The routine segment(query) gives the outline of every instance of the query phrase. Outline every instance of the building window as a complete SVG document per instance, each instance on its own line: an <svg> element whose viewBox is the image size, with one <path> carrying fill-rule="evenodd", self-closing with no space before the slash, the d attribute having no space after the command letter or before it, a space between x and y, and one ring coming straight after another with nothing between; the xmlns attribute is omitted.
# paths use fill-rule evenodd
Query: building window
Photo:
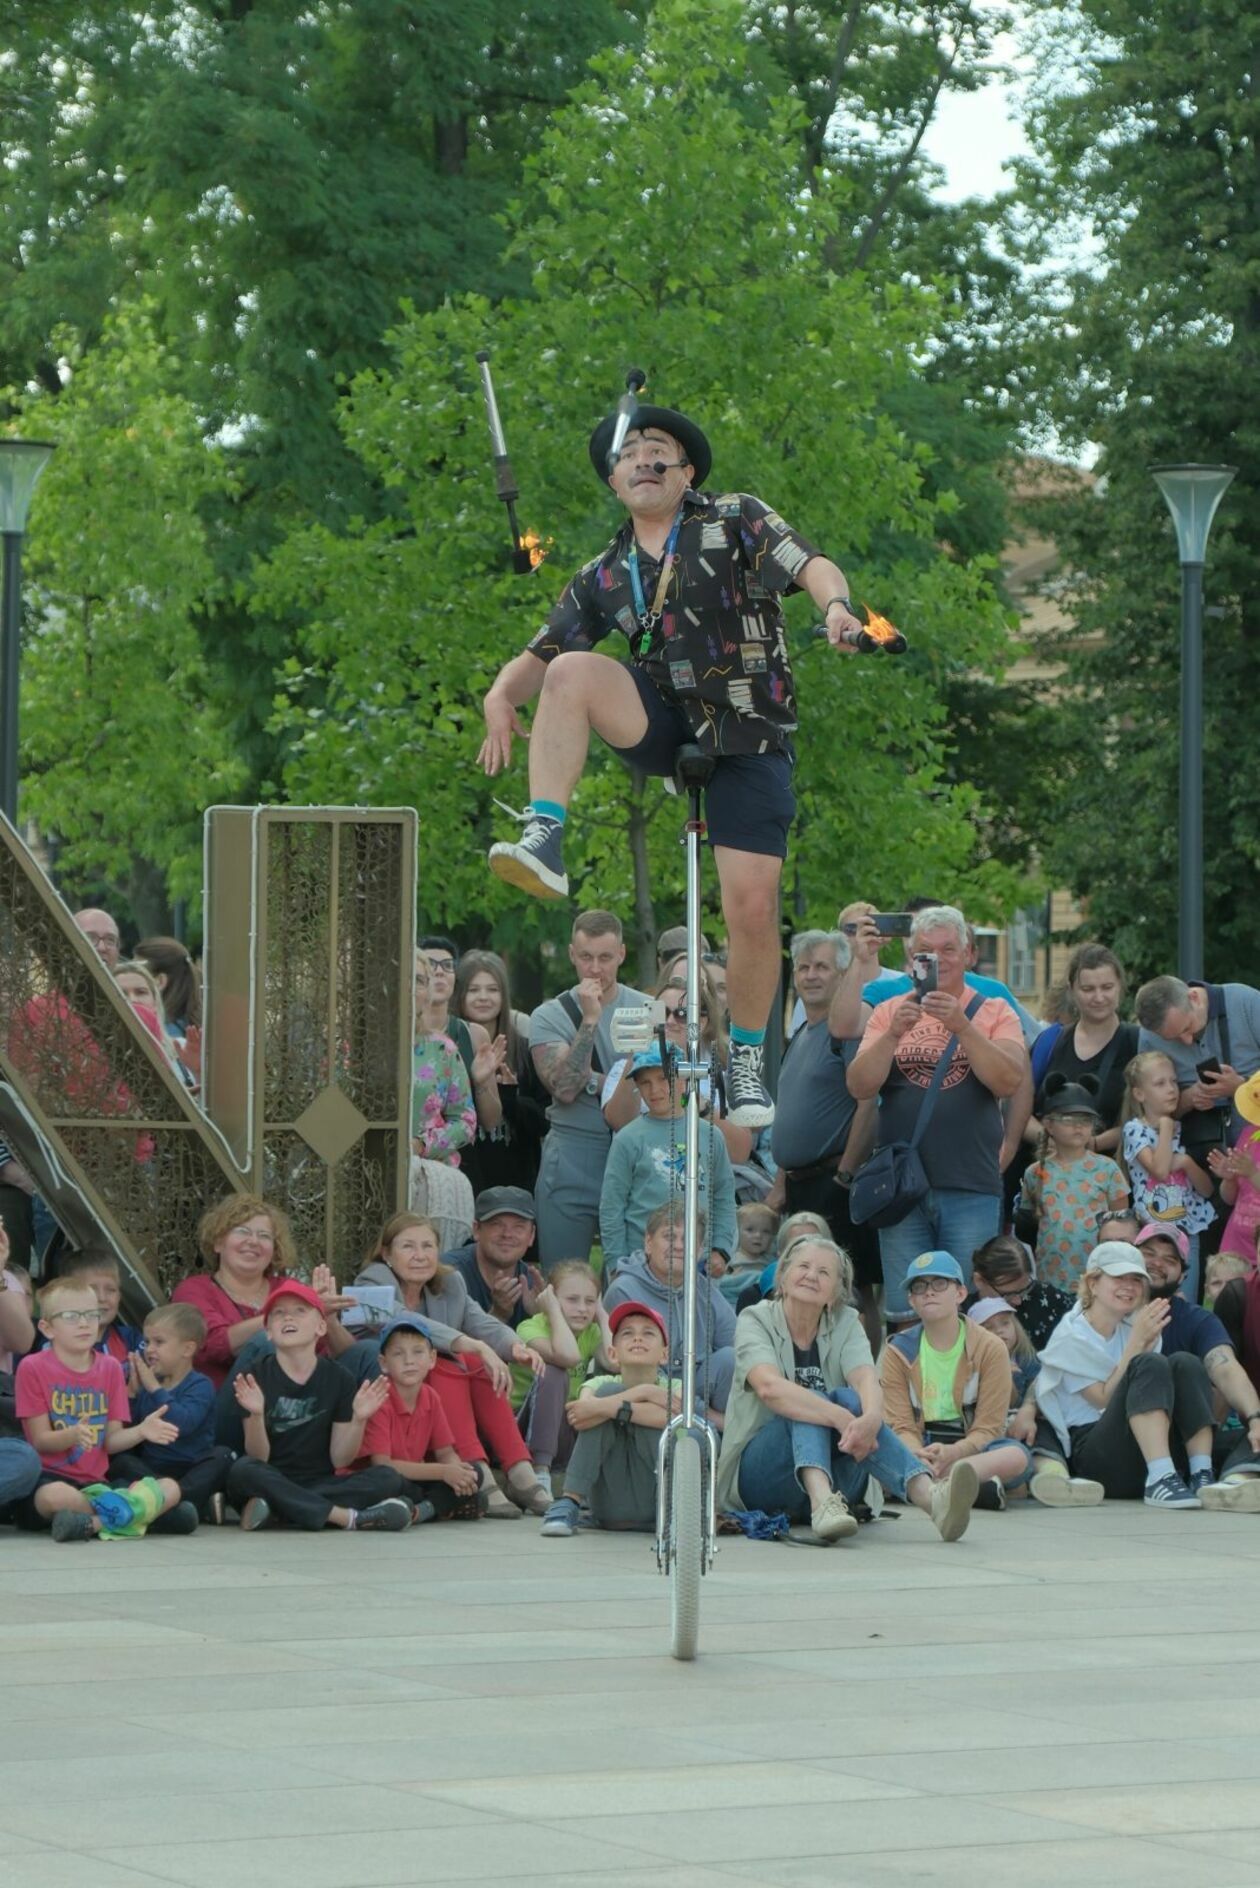
<svg viewBox="0 0 1260 1888"><path fill-rule="evenodd" d="M1013 992L1029 994L1035 992L1037 985L1037 951L1044 938L1044 916L1042 907L1030 907L1018 912L1008 928L1008 981Z"/></svg>

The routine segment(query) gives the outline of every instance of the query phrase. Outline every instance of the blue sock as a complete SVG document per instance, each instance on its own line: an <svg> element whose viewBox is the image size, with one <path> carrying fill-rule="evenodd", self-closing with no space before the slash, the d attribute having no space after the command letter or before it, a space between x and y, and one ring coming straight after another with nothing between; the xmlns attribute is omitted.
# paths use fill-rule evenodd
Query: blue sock
<svg viewBox="0 0 1260 1888"><path fill-rule="evenodd" d="M1212 1460L1210 1455L1192 1454L1188 1458L1189 1471L1192 1475L1203 1471L1212 1472Z"/></svg>
<svg viewBox="0 0 1260 1888"><path fill-rule="evenodd" d="M563 827L567 814L567 809L561 804L547 800L533 799L531 803L531 809L534 814L551 819Z"/></svg>
<svg viewBox="0 0 1260 1888"><path fill-rule="evenodd" d="M1146 1484L1148 1486L1175 1472L1172 1457L1154 1458L1148 1462Z"/></svg>
<svg viewBox="0 0 1260 1888"><path fill-rule="evenodd" d="M766 1033L764 1028L757 1030L749 1030L736 1025L732 1024L729 1033L731 1044L758 1046L763 1045Z"/></svg>

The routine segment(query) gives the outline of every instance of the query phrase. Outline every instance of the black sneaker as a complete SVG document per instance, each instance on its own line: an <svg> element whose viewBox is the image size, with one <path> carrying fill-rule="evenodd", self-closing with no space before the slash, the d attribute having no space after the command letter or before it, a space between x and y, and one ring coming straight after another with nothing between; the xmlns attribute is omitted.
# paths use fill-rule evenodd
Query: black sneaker
<svg viewBox="0 0 1260 1888"><path fill-rule="evenodd" d="M759 1129L774 1123L775 1107L763 1082L763 1045L731 1043L729 1053L727 1084L727 1118L732 1125L750 1129Z"/></svg>
<svg viewBox="0 0 1260 1888"><path fill-rule="evenodd" d="M1198 1509L1201 1505L1198 1496L1174 1470L1146 1486L1143 1497L1144 1505L1181 1509Z"/></svg>
<svg viewBox="0 0 1260 1888"><path fill-rule="evenodd" d="M404 1498L394 1496L358 1511L355 1526L356 1531L403 1531L413 1523L413 1505Z"/></svg>
<svg viewBox="0 0 1260 1888"><path fill-rule="evenodd" d="M160 1531L167 1534L180 1535L189 1535L197 1531L199 1520L198 1510L191 1501L183 1500L174 1508L160 1517Z"/></svg>
<svg viewBox="0 0 1260 1888"><path fill-rule="evenodd" d="M54 1542L63 1543L94 1539L97 1532L93 1515L62 1509L52 1517L50 1532Z"/></svg>
<svg viewBox="0 0 1260 1888"><path fill-rule="evenodd" d="M1007 1506L1004 1486L999 1478L991 1478L982 1482L975 1504L976 1510L1003 1512Z"/></svg>
<svg viewBox="0 0 1260 1888"><path fill-rule="evenodd" d="M562 859L563 826L557 819L530 813L515 816L524 820L524 829L518 841L497 843L490 848L489 863L492 871L505 882L544 900L559 900L568 896L569 883Z"/></svg>
<svg viewBox="0 0 1260 1888"><path fill-rule="evenodd" d="M265 1527L271 1518L270 1504L261 1496L248 1498L240 1514L240 1526L243 1531L256 1531Z"/></svg>
<svg viewBox="0 0 1260 1888"><path fill-rule="evenodd" d="M1188 1485L1191 1491L1195 1496L1199 1496L1205 1487L1214 1485L1216 1479L1211 1469L1200 1469L1191 1473L1188 1478Z"/></svg>

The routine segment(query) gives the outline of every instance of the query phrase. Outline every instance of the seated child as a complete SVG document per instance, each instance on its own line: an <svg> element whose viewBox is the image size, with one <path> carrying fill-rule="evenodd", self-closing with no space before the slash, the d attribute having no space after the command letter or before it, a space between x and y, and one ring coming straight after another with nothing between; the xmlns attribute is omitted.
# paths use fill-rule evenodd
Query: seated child
<svg viewBox="0 0 1260 1888"><path fill-rule="evenodd" d="M665 1426L676 1389L663 1375L668 1357L668 1336L663 1319L647 1305L631 1300L617 1306L610 1314L610 1359L617 1375L589 1380L565 1414L578 1435L565 1473L565 1493L549 1507L540 1532L551 1537L571 1537L578 1528L581 1506L585 1503L595 1524L610 1529L652 1531L656 1526L658 1435Z"/></svg>
<svg viewBox="0 0 1260 1888"><path fill-rule="evenodd" d="M1006 1488L1022 1487L1031 1478L1031 1456L1025 1445L1008 1437L1005 1429L1012 1396L1012 1372L1008 1351L1000 1339L960 1315L967 1291L961 1268L950 1253L931 1250L912 1261L907 1276L907 1294L920 1323L891 1336L882 1355L881 1373L887 1423L897 1437L942 1481L962 1459L984 1457L975 1464L982 1481L977 1507L1004 1508Z"/></svg>
<svg viewBox="0 0 1260 1888"><path fill-rule="evenodd" d="M114 1358L126 1372L132 1355L140 1348L142 1337L140 1329L121 1318L121 1278L118 1262L111 1254L93 1255L78 1254L68 1257L58 1276L89 1285L96 1294L101 1320L94 1349Z"/></svg>
<svg viewBox="0 0 1260 1888"><path fill-rule="evenodd" d="M188 1533L196 1530L198 1514L173 1478L118 1474L111 1460L140 1445L174 1443L179 1432L159 1407L133 1425L121 1364L94 1349L101 1318L96 1293L83 1278L62 1276L40 1292L40 1329L49 1346L21 1360L16 1371L15 1402L27 1439L41 1457L40 1480L19 1511L20 1525L51 1529L54 1540L62 1542L140 1533L163 1517L169 1532Z"/></svg>
<svg viewBox="0 0 1260 1888"><path fill-rule="evenodd" d="M234 1379L234 1394L244 1414L245 1453L228 1472L227 1497L240 1513L242 1528L252 1531L265 1525L273 1513L293 1526L314 1531L330 1526L351 1530L402 1530L412 1523L412 1508L396 1472L380 1465L339 1475L361 1456L365 1424L386 1402L391 1384L384 1376L356 1385L348 1374L316 1350L327 1329L322 1298L314 1288L298 1281L280 1280L267 1297L261 1316L274 1352Z"/></svg>
<svg viewBox="0 0 1260 1888"><path fill-rule="evenodd" d="M191 1501L201 1519L223 1520L223 1492L234 1453L214 1443L216 1388L208 1377L192 1368L192 1359L205 1341L206 1327L201 1311L189 1303L173 1303L150 1310L145 1320L143 1346L130 1360L129 1392L133 1413L142 1418L159 1408L178 1434L172 1443L146 1442L117 1464L136 1465L137 1474L166 1475L179 1483L184 1500Z"/></svg>
<svg viewBox="0 0 1260 1888"><path fill-rule="evenodd" d="M1248 1277L1251 1267L1246 1259L1234 1253L1221 1252L1208 1261L1205 1273L1204 1308L1210 1311L1213 1307L1216 1299L1231 1279Z"/></svg>
<svg viewBox="0 0 1260 1888"><path fill-rule="evenodd" d="M552 1469L568 1462L576 1436L565 1415L566 1404L580 1396L591 1361L612 1342L601 1302L598 1277L591 1266L581 1261L563 1261L551 1268L545 1289L537 1296L535 1313L518 1327L517 1337L544 1358L547 1368L538 1378L528 1366L513 1365L511 1399L537 1475L544 1485L549 1485Z"/></svg>
<svg viewBox="0 0 1260 1888"><path fill-rule="evenodd" d="M477 1495L480 1483L477 1466L460 1460L441 1401L426 1380L438 1358L432 1328L418 1314L404 1313L391 1319L380 1335L379 1362L389 1392L379 1408L367 1419L362 1450L375 1467L391 1469L401 1478L404 1494L414 1503L416 1522L447 1516L478 1519Z"/></svg>
<svg viewBox="0 0 1260 1888"><path fill-rule="evenodd" d="M773 1248L779 1224L779 1216L773 1209L759 1202L738 1205L736 1212L738 1243L720 1287L733 1304L750 1280L762 1271Z"/></svg>
<svg viewBox="0 0 1260 1888"><path fill-rule="evenodd" d="M1037 1353L1019 1318L1004 1298L984 1297L971 1306L966 1316L1002 1340L1009 1352L1012 1371L1012 1396L1006 1434L1033 1450L1035 1471L1028 1485L1030 1494L1044 1506L1098 1506L1105 1496L1101 1484L1083 1478L1071 1477L1056 1442L1052 1450L1039 1445L1039 1414L1035 1399L1035 1382L1041 1366ZM1041 1441L1054 1440L1045 1436L1043 1424Z"/></svg>

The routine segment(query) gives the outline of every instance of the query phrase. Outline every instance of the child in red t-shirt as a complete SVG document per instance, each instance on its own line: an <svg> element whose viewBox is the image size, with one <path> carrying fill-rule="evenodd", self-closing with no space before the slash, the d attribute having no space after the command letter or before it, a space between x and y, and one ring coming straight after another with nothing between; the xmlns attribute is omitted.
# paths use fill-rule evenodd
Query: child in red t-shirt
<svg viewBox="0 0 1260 1888"><path fill-rule="evenodd" d="M390 1386L385 1403L367 1422L363 1446L374 1467L391 1467L404 1481L406 1494L417 1506L417 1522L454 1514L460 1518L477 1518L480 1478L476 1467L460 1460L442 1403L426 1380L438 1356L430 1326L416 1314L395 1316L385 1328L380 1340L380 1367Z"/></svg>
<svg viewBox="0 0 1260 1888"><path fill-rule="evenodd" d="M95 1292L83 1278L58 1278L41 1292L39 1328L49 1347L22 1360L15 1377L15 1407L28 1441L41 1458L41 1479L20 1512L23 1525L50 1529L57 1542L91 1539L103 1530L130 1532L138 1513L147 1523L167 1515L167 1532L193 1532L199 1520L193 1504L182 1502L179 1484L170 1478L147 1478L144 1484L127 1481L136 1497L136 1509L129 1520L107 1508L100 1512L85 1489L110 1482L111 1457L145 1442L171 1443L179 1436L176 1427L165 1420L164 1405L133 1426L121 1365L113 1358L95 1351L101 1316Z"/></svg>

